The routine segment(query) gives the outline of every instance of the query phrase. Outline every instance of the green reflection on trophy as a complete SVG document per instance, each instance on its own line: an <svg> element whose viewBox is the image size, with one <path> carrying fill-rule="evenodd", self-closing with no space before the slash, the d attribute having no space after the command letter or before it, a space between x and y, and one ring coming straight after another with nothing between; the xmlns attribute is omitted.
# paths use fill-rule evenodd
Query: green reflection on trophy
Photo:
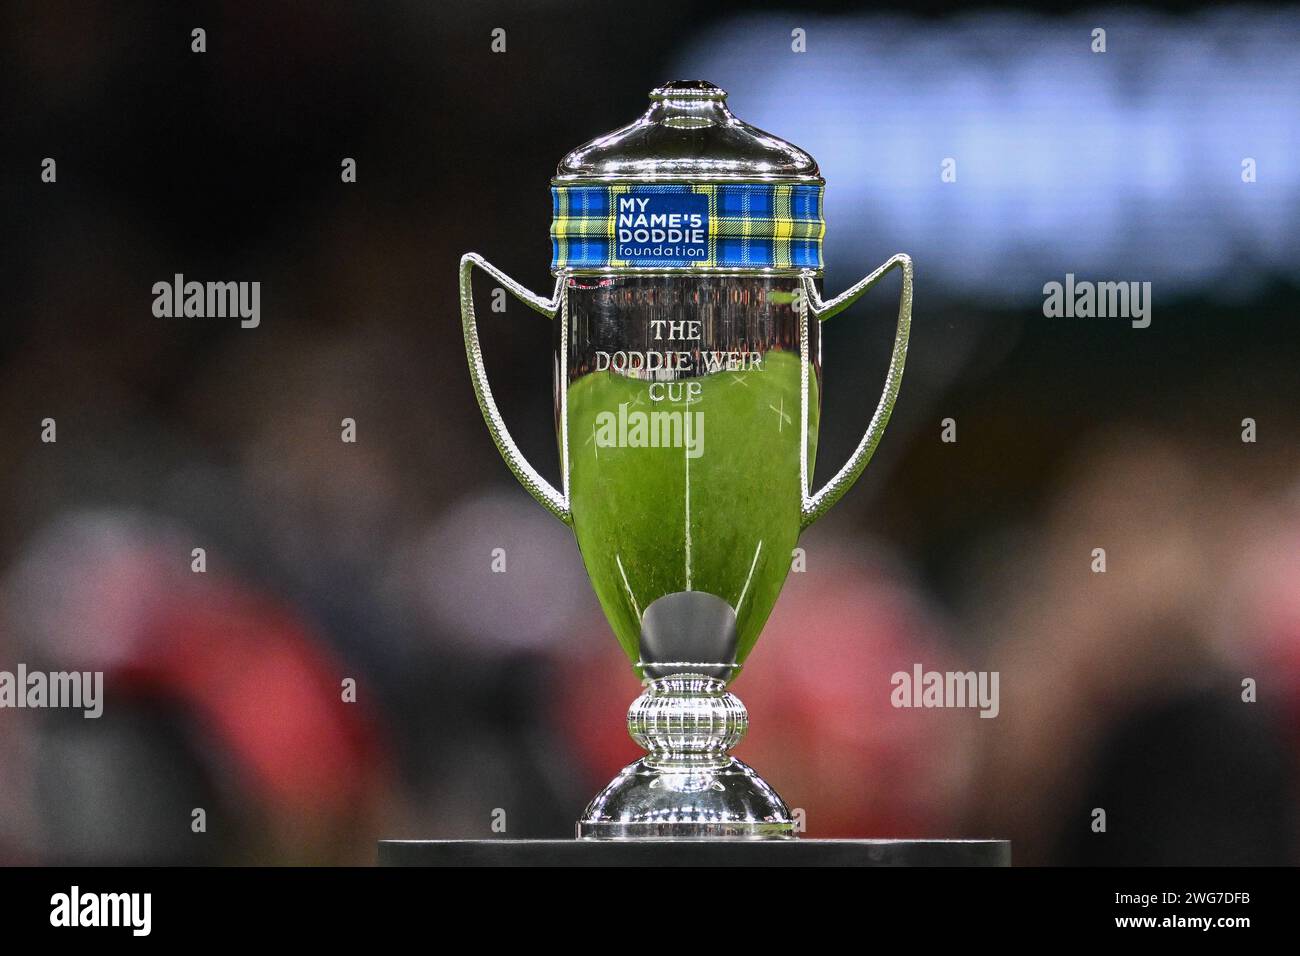
<svg viewBox="0 0 1300 956"><path fill-rule="evenodd" d="M542 505L573 527L590 579L615 634L646 687L628 713L629 732L648 754L622 771L589 805L578 823L579 838L789 838L795 834L790 811L768 784L729 752L747 730L747 713L727 687L752 649L784 583L799 534L842 496L866 467L888 420L901 381L911 312L911 260L899 254L832 301L820 298L823 180L808 153L734 118L719 88L690 80L653 90L650 109L639 119L568 154L552 182L554 293L544 300L471 253L460 262L461 308L471 375L488 429L512 471ZM556 414L563 487L556 489L518 452L493 400L479 346L470 284L475 265L555 324ZM883 394L865 434L849 460L821 490L811 491L820 409L820 323L852 304L894 267L903 277L896 337Z"/></svg>

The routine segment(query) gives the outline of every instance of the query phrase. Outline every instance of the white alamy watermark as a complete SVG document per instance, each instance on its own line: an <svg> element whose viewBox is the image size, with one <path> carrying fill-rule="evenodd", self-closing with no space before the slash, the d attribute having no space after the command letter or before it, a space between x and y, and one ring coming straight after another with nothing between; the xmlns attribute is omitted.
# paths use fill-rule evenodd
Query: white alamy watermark
<svg viewBox="0 0 1300 956"><path fill-rule="evenodd" d="M1073 273L1067 273L1064 282L1050 281L1043 285L1044 302L1043 315L1050 318L1128 318L1134 328L1148 328L1152 319L1151 282L1125 281L1110 281L1094 282L1086 280L1077 281Z"/></svg>
<svg viewBox="0 0 1300 956"><path fill-rule="evenodd" d="M68 893L56 893L51 896L50 926L61 928L88 927L128 927L136 937L148 936L151 931L151 893L106 893L82 892L78 885L72 885Z"/></svg>
<svg viewBox="0 0 1300 956"><path fill-rule="evenodd" d="M891 704L896 708L920 708L979 709L981 718L995 718L1000 711L999 694L1000 673L996 671L941 672L924 670L923 664L915 663L911 672L899 671L891 675L891 684L895 687L891 694Z"/></svg>
<svg viewBox="0 0 1300 956"><path fill-rule="evenodd" d="M21 662L13 672L0 669L0 708L23 708L81 709L85 718L98 719L103 713L103 672L77 671L48 672L29 669Z"/></svg>
<svg viewBox="0 0 1300 956"><path fill-rule="evenodd" d="M183 317L214 318L238 317L242 328L257 328L260 324L260 281L186 281L183 274L177 273L171 282L164 280L153 283L153 314L160 318L179 318Z"/></svg>
<svg viewBox="0 0 1300 956"><path fill-rule="evenodd" d="M687 458L698 459L704 452L704 416L702 411L670 410L631 410L631 403L620 403L617 412L603 411L595 415L594 440L597 448L683 448Z"/></svg>

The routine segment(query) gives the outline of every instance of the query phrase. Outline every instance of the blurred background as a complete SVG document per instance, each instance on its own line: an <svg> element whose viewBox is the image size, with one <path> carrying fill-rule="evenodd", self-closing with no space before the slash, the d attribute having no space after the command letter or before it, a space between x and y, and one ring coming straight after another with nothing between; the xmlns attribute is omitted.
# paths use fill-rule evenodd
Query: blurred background
<svg viewBox="0 0 1300 956"><path fill-rule="evenodd" d="M907 375L889 433L859 486L803 540L807 570L793 575L737 687L753 722L740 751L807 819L807 836L1007 836L1023 864L1296 863L1300 752L1300 390L1295 298L1300 268L1300 14L1295 7L907 6L660 1L642 11L594 1L129 5L8 2L0 35L5 316L0 338L0 668L104 670L105 713L0 709L0 863L371 863L378 837L566 837L586 801L636 753L622 718L638 687L591 594L571 535L516 486L491 443L471 392L456 311L455 262L474 249L536 291L549 292L549 177L564 152L639 115L649 89L670 78L703 78L729 89L736 114L811 151L827 177L827 291L837 293L897 250L916 259L916 308ZM853 449L879 392L891 341L896 279L826 328L821 484ZM556 480L548 323L510 299L504 316L482 308L486 356L504 414L525 453ZM915 665L1000 672L1000 715L890 707L890 675ZM261 323L154 317L152 284L173 277L262 282ZM1043 316L1043 284L1079 279L1152 282L1151 322ZM57 159L57 183L40 181L42 158ZM193 28L207 30L207 53L190 52ZM356 159L357 182L340 181L343 158ZM356 443L340 441L342 419L356 420ZM41 441L43 419L57 421L57 443Z"/></svg>

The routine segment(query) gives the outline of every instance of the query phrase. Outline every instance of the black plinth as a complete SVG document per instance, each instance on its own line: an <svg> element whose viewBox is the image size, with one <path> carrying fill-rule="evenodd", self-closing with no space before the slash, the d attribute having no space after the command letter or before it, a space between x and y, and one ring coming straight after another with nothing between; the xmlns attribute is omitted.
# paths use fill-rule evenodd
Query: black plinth
<svg viewBox="0 0 1300 956"><path fill-rule="evenodd" d="M865 867L906 866L1009 866L1012 859L1009 840L729 840L723 839L610 841L490 839L484 840L380 840L378 860L381 866L814 866Z"/></svg>

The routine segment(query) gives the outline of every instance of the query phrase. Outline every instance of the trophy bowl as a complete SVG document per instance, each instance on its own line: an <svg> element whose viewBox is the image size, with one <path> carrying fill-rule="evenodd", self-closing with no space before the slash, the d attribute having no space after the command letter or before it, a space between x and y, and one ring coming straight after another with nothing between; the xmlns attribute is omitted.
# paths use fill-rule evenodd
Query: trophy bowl
<svg viewBox="0 0 1300 956"><path fill-rule="evenodd" d="M460 261L460 302L471 379L490 434L516 477L543 506L573 528L591 583L613 631L645 687L627 714L629 733L647 752L594 797L577 824L578 838L792 838L796 829L787 805L757 773L729 753L748 729L745 708L728 688L753 648L782 588L800 533L830 508L861 475L884 431L901 383L911 314L912 264L900 253L830 302L821 298L824 181L809 154L734 117L724 91L703 81L683 81L652 90L650 107L639 119L567 154L552 181L552 297L536 296L472 252ZM497 410L479 346L471 284L475 266L554 324L555 407L562 487L551 486L519 452ZM883 395L861 441L843 467L817 492L811 490L820 412L820 323L851 305L895 267L903 274L897 328Z"/></svg>

